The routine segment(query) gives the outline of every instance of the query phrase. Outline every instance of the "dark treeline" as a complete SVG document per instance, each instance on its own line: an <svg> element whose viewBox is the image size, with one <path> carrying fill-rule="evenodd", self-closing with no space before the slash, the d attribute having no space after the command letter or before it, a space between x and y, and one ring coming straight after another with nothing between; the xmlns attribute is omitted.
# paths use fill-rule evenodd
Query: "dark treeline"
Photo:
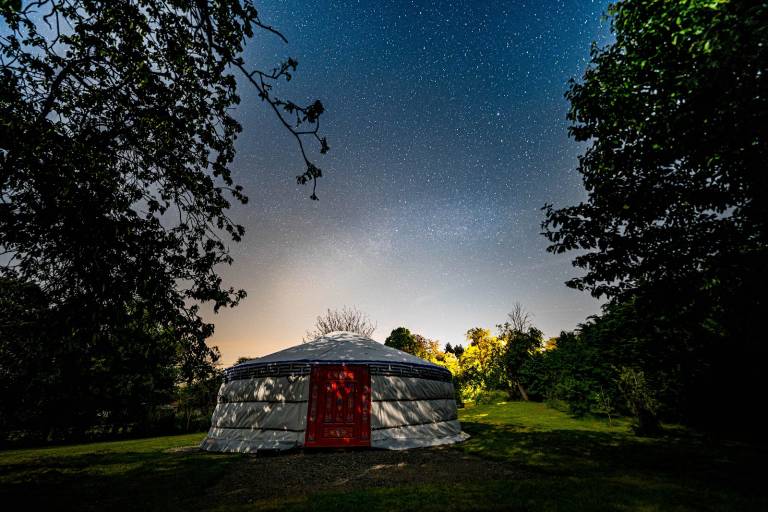
<svg viewBox="0 0 768 512"><path fill-rule="evenodd" d="M297 142L305 168L294 180L314 187L322 171L308 159L309 140L324 154L329 145L318 133L318 121L324 109L320 100L303 105L273 95L273 85L293 79L298 63L290 58L265 72L250 67L241 57L246 43L259 37L285 38L275 29L264 24L250 0L201 2L44 0L37 2L0 2L0 330L0 431L43 439L78 438L114 432L191 428L202 396L209 404L217 351L206 344L214 328L200 316L200 306L207 303L215 311L237 305L246 292L226 285L218 274L222 265L231 264L230 245L241 241L245 230L228 215L232 203L247 204L247 197L231 176L236 138L243 128L231 113L240 102L237 79L256 90L260 104L272 110Z"/></svg>
<svg viewBox="0 0 768 512"><path fill-rule="evenodd" d="M638 396L636 407L658 408L659 413L710 429L740 431L757 428L751 412L766 391L763 367L768 351L759 321L768 313L764 292L768 284L768 182L764 168L768 157L768 53L768 4L757 2L652 2L624 1L609 8L615 42L604 49L593 48L590 65L580 83L572 82L568 92L570 133L577 140L591 144L578 161L588 198L580 204L560 209L545 207L544 233L553 252L580 251L573 264L583 272L567 285L609 299L605 314L583 326L577 342L596 350L595 368L632 367L635 373L620 376L619 383L641 382L652 391L658 404Z"/></svg>
<svg viewBox="0 0 768 512"><path fill-rule="evenodd" d="M218 351L202 345L202 353L197 352L183 333L169 325L152 324L149 316L141 317L134 311L124 311L126 317L120 328L91 333L84 340L81 325L90 321L86 308L70 302L62 306L52 304L40 287L0 278L0 387L3 391L0 419L0 443L28 444L32 443L86 440L198 430L208 426L220 379L216 365Z"/></svg>
<svg viewBox="0 0 768 512"><path fill-rule="evenodd" d="M662 432L661 422L681 423L714 433L742 436L759 434L759 430L751 411L765 385L758 376L763 362L746 360L738 354L724 356L718 352L729 340L720 332L695 331L678 322L666 325L657 320L653 322L635 301L606 305L602 314L588 319L574 331L561 333L558 337L546 339L541 331L528 322L516 326L508 321L497 326L495 331L479 327L470 329L466 335L467 346L447 344L443 350L438 342L410 332L405 326L394 329L385 343L450 369L454 377L458 401L482 402L495 397L493 391L503 391L509 399L543 401L556 408L566 410L575 416L594 415L632 417L635 431L641 435L655 435Z"/></svg>

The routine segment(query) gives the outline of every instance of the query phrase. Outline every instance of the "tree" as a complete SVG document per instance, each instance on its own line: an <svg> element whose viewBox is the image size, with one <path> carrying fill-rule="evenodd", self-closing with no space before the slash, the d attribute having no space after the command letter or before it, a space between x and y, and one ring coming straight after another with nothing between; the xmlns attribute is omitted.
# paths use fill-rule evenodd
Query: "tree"
<svg viewBox="0 0 768 512"><path fill-rule="evenodd" d="M447 345L445 351L441 350L439 341L430 339L418 334L411 333L410 330L404 327L398 327L392 331L385 341L385 345L411 354L448 369L454 376L458 375L460 371L457 357L448 351L450 344Z"/></svg>
<svg viewBox="0 0 768 512"><path fill-rule="evenodd" d="M504 363L510 385L516 389L522 399L528 402L529 396L522 381L521 372L523 366L533 355L534 351L541 348L543 344L542 332L532 326L530 313L525 310L521 303L515 302L512 309L507 316L508 320L502 325L498 325L499 337L504 340L506 348Z"/></svg>
<svg viewBox="0 0 768 512"><path fill-rule="evenodd" d="M686 338L687 333L660 322L648 323L646 314L639 310L634 302L606 304L601 315L591 317L573 332L562 332L548 350L535 352L522 366L519 373L527 390L536 397L563 401L568 404L571 413L579 416L592 412L606 412L614 408L624 414L632 415L637 423L644 423L643 431L653 431L652 425L662 418L677 422L691 419L693 411L700 406L695 399L700 395L702 362L684 353L691 347L696 347L695 340ZM630 389L639 390L653 407L629 406L632 401L621 386L622 374L626 371L642 375L642 386Z"/></svg>
<svg viewBox="0 0 768 512"><path fill-rule="evenodd" d="M459 359L462 370L461 385L466 388L465 397L471 399L481 391L507 388L504 373L504 342L491 334L490 330L484 328L476 327L467 331L466 336L470 343Z"/></svg>
<svg viewBox="0 0 768 512"><path fill-rule="evenodd" d="M509 330L520 332L526 332L531 326L531 317L530 313L526 311L520 303L516 302L513 306L512 310L507 314L508 321L504 324L507 325Z"/></svg>
<svg viewBox="0 0 768 512"><path fill-rule="evenodd" d="M151 432L158 427L155 420L160 407L173 401L175 386L191 387L215 374L214 365L219 357L217 349L206 349L205 355L195 354L185 344L190 340L163 326L150 324L151 316L134 312L130 322L110 330L110 335L85 345L76 333L69 331L71 310L52 303L38 286L0 277L0 386L8 392L0 403L0 432L15 431L24 432L23 441L38 441L82 438L87 429L107 434L125 430Z"/></svg>
<svg viewBox="0 0 768 512"><path fill-rule="evenodd" d="M543 345L543 333L534 327L529 327L527 332L517 330L511 323L506 323L498 326L499 330L499 338L503 341L505 346L504 359L504 365L510 386L517 390L523 400L528 401L529 397L524 385L523 386L522 369L523 367ZM523 325L519 323L516 325Z"/></svg>
<svg viewBox="0 0 768 512"><path fill-rule="evenodd" d="M325 314L317 317L313 331L307 331L304 340L309 341L329 333L339 331L346 331L358 334L365 337L370 337L376 329L376 324L371 321L366 314L355 308L347 308L346 306L339 310L334 310L328 309Z"/></svg>
<svg viewBox="0 0 768 512"><path fill-rule="evenodd" d="M214 309L237 305L246 292L223 284L217 267L233 262L227 244L241 241L245 230L227 215L232 201L246 203L245 191L233 182L230 169L240 125L230 114L238 101L236 73L244 77L296 138L307 170L296 181L315 185L322 172L305 156L305 137L318 141L322 153L329 148L316 129L324 107L318 100L304 107L273 95L277 82L291 79L298 63L291 58L267 72L249 68L240 55L257 30L282 36L263 22L250 0L179 2L143 1L45 0L30 3L2 2L0 9L5 25L0 44L0 276L39 288L50 306L43 312L55 315L56 336L37 339L36 343L63 343L81 349L82 359L74 358L69 372L83 371L81 388L125 389L139 395L139 388L118 386L127 350L133 353L178 350L181 356L145 357L144 364L170 364L181 380L193 381L218 355L204 343L214 329L199 316L199 303L210 302ZM85 376L96 361L119 366ZM168 346L166 334L178 340Z"/></svg>
<svg viewBox="0 0 768 512"><path fill-rule="evenodd" d="M434 362L437 357L445 353L440 348L440 344L438 340L429 339L419 334L413 334L414 338L416 342L417 348L415 355L423 359Z"/></svg>
<svg viewBox="0 0 768 512"><path fill-rule="evenodd" d="M454 353L454 349L452 345L450 343L446 343L445 349L445 353Z"/></svg>
<svg viewBox="0 0 768 512"><path fill-rule="evenodd" d="M489 329L479 327L475 327L468 330L465 335L466 340L469 342L470 346L484 346L492 344L494 338L491 333Z"/></svg>
<svg viewBox="0 0 768 512"><path fill-rule="evenodd" d="M585 272L566 284L610 300L616 305L629 304L656 333L647 338L648 357L678 357L668 368L682 367L689 412L707 422L717 420L706 409L713 400L733 407L733 413L749 407L765 390L761 364L767 354L756 319L768 314L764 292L768 285L768 186L764 168L768 153L768 47L761 42L767 37L768 4L757 2L694 1L678 2L623 0L610 7L615 42L604 48L593 48L591 63L581 82L572 82L568 91L570 134L578 141L590 143L578 166L588 195L584 203L560 209L546 204L543 228L552 252L580 251L573 264ZM675 344L677 349L660 346L654 339Z"/></svg>
<svg viewBox="0 0 768 512"><path fill-rule="evenodd" d="M444 352L438 352L429 359L432 362L449 370L454 378L454 385L456 385L456 377L460 376L461 370L458 359L455 354Z"/></svg>
<svg viewBox="0 0 768 512"><path fill-rule="evenodd" d="M17 428L35 426L40 417L39 410L45 408L47 394L55 392L56 387L49 384L55 379L55 371L52 371L61 345L42 347L38 340L44 338L51 329L48 312L50 305L43 291L38 286L0 277L0 387L5 393L0 405L0 432Z"/></svg>
<svg viewBox="0 0 768 512"><path fill-rule="evenodd" d="M546 351L536 352L522 364L519 370L519 377L530 394L535 398L566 402L571 414L581 416L594 412L606 412L605 405L609 403L615 403L620 397L616 384L615 364L624 360L615 357L622 351L617 349L613 338L601 336L602 331L597 333L593 323L579 325L579 330L572 332L562 332L558 338L555 347Z"/></svg>
<svg viewBox="0 0 768 512"><path fill-rule="evenodd" d="M391 331L391 332L385 341L385 345L411 354L416 355L420 347L414 335L410 331L410 330L404 327L399 327Z"/></svg>
<svg viewBox="0 0 768 512"><path fill-rule="evenodd" d="M221 372L215 372L207 378L198 380L188 385L178 386L175 391L176 411L181 417L182 424L181 429L186 432L200 431L209 428L212 415L217 402L217 395L223 379Z"/></svg>
<svg viewBox="0 0 768 512"><path fill-rule="evenodd" d="M592 49L592 62L580 84L572 81L568 92L570 133L577 141L592 142L578 163L588 194L587 202L558 210L546 205L545 235L552 243L548 250L559 253L576 249L589 251L575 258L574 265L586 270L585 276L569 280L569 286L590 291L596 296L625 297L647 283L701 287L728 269L764 269L768 234L768 186L764 178L764 163L768 154L768 79L763 72L768 64L768 48L760 43L765 37L768 6L760 3L707 1L677 2L625 0L610 7L615 43L603 49Z"/></svg>

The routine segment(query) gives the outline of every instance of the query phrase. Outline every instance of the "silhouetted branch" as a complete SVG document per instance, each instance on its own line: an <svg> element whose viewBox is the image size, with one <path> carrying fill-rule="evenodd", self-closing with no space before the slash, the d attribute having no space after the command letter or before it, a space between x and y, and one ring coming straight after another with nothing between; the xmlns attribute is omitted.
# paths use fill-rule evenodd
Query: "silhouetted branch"
<svg viewBox="0 0 768 512"><path fill-rule="evenodd" d="M340 310L334 310L328 309L326 313L317 317L313 331L307 331L304 340L305 342L310 341L326 334L339 331L346 331L358 334L366 337L370 337L376 329L376 324L371 321L366 314L355 308L347 308L346 306Z"/></svg>

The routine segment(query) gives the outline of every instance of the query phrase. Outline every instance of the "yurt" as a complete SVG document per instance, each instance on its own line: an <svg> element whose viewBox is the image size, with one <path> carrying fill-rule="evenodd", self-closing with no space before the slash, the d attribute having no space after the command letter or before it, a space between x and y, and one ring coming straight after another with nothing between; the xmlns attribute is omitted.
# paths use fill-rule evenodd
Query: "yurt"
<svg viewBox="0 0 768 512"><path fill-rule="evenodd" d="M367 447L391 449L404 449L455 443L469 437L461 431L450 373L447 369L362 336L347 332L333 332L312 341L234 366L226 370L209 432L201 447L208 451L251 452L262 450L282 450L297 447Z"/></svg>

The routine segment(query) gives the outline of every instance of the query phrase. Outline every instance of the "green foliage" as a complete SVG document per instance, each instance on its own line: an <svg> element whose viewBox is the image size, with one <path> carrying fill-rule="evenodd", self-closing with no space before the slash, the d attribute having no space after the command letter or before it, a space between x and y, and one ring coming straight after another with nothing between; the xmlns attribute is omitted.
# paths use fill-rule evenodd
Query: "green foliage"
<svg viewBox="0 0 768 512"><path fill-rule="evenodd" d="M552 397L563 400L568 404L570 413L577 417L584 416L592 411L592 400L593 395L592 388L595 383L577 379L567 374L559 379L552 391Z"/></svg>
<svg viewBox="0 0 768 512"><path fill-rule="evenodd" d="M55 338L45 345L40 341L50 339L49 332L56 329L49 321L50 303L42 290L37 286L6 278L0 278L0 387L4 393L0 408L0 431L5 431L17 426L29 425L39 417L41 408L50 401L49 394L58 390L56 375L62 370L56 368L56 361L61 359L59 354L67 349ZM54 396L54 401L60 397Z"/></svg>
<svg viewBox="0 0 768 512"><path fill-rule="evenodd" d="M451 344L447 345L445 351L441 350L439 341L430 339L418 334L411 333L410 330L404 327L400 327L393 330L385 341L385 345L398 349L411 354L448 369L454 377L457 377L461 372L458 359L455 354L447 350Z"/></svg>
<svg viewBox="0 0 768 512"><path fill-rule="evenodd" d="M50 303L42 290L37 286L0 278L0 386L7 391L0 405L0 444L7 442L25 443L66 441L173 431L177 412L170 407L177 385L193 388L216 377L213 366L218 358L218 351L206 348L199 356L191 352L183 336L177 336L174 331L151 323L151 315L134 311L126 314L130 320L111 332L115 336L99 340L99 344L83 345L78 337L67 330L68 320L61 317L68 311Z"/></svg>
<svg viewBox="0 0 768 512"><path fill-rule="evenodd" d="M625 0L614 3L610 11L615 42L604 48L593 48L591 64L580 82L572 82L568 91L570 135L590 145L578 163L588 196L586 202L558 210L547 204L543 227L552 252L580 251L573 264L585 272L567 285L611 299L608 314L583 333L588 343L606 351L605 360L641 371L659 401L659 413L718 428L729 428L728 419L764 395L766 388L762 368L768 352L758 321L768 313L764 290L768 287L768 183L765 179L765 163L768 156L768 56L768 6L764 2ZM710 409L712 403L728 404L729 414L712 415Z"/></svg>
<svg viewBox="0 0 768 512"><path fill-rule="evenodd" d="M518 330L508 323L499 326L499 336L505 347L505 352L503 357L506 374L510 388L518 393L525 401L529 399L524 380L524 368L532 359L535 353L543 347L543 333L534 327L529 327L526 331Z"/></svg>
<svg viewBox="0 0 768 512"><path fill-rule="evenodd" d="M535 398L567 403L570 412L576 416L583 416L592 413L611 415L619 413L631 415L638 426L637 433L650 434L658 431L658 418L680 419L685 406L678 401L684 396L684 372L673 363L678 359L675 349L677 345L659 340L654 329L643 323L636 315L636 307L631 302L617 306L608 305L601 316L592 318L575 332L563 332L550 349L536 354L523 366L521 373Z"/></svg>
<svg viewBox="0 0 768 512"><path fill-rule="evenodd" d="M647 383L643 372L630 368L621 368L618 378L618 387L632 413L636 420L634 427L635 432L641 435L654 435L660 433L660 424L657 417L658 404Z"/></svg>
<svg viewBox="0 0 768 512"><path fill-rule="evenodd" d="M431 362L435 362L439 359L444 360L445 353L440 348L439 340L433 340L425 337L419 334L413 334L417 346L415 355Z"/></svg>
<svg viewBox="0 0 768 512"><path fill-rule="evenodd" d="M527 391L530 399L540 401L549 398L552 378L552 371L549 366L550 360L548 352L538 351L532 354L524 363L519 370L520 381Z"/></svg>
<svg viewBox="0 0 768 512"><path fill-rule="evenodd" d="M181 424L176 428L185 432L196 432L208 429L211 423L211 418L217 402L217 395L222 382L221 374L216 373L205 379L199 379L191 383L178 386L175 393L175 412Z"/></svg>
<svg viewBox="0 0 768 512"><path fill-rule="evenodd" d="M170 401L175 381L188 384L209 377L219 353L204 343L214 330L199 314L200 303L211 303L214 311L238 304L246 292L223 284L218 267L232 263L228 243L240 242L245 230L227 214L232 202L247 203L243 188L233 182L230 168L241 126L231 115L239 100L236 73L244 74L295 137L315 137L324 153L328 143L317 135L317 122L324 109L317 100L305 108L270 94L273 82L290 78L297 64L293 58L269 73L246 69L242 56L245 44L259 28L280 34L263 24L250 0L235 0L170 3L154 0L136 2L42 0L19 9L16 1L0 5L3 22L0 56L0 276L7 323L0 345L3 368L0 380L20 394L0 406L0 428L23 427L82 429L94 423L143 423L155 404ZM308 170L298 181L314 183L321 171L309 162L300 146Z"/></svg>
<svg viewBox="0 0 768 512"><path fill-rule="evenodd" d="M432 355L428 358L429 361L440 366L442 366L450 371L452 375L456 376L460 374L460 367L458 358L453 354L444 352L440 352Z"/></svg>
<svg viewBox="0 0 768 512"><path fill-rule="evenodd" d="M577 416L593 413L606 414L623 413L630 414L639 422L642 414L644 423L653 424L660 413L671 419L681 418L675 411L682 406L675 401L680 395L681 373L658 347L659 342L648 328L634 316L635 308L629 303L619 306L607 306L602 316L592 318L575 332L563 332L550 349L536 354L523 368L522 373L535 398L556 402L561 401L567 404L571 413ZM640 372L643 391L646 397L654 396L654 407L632 407L625 390L621 386L623 373L630 370ZM664 407L660 406L659 399L663 399Z"/></svg>
<svg viewBox="0 0 768 512"><path fill-rule="evenodd" d="M420 347L414 335L410 331L410 330L404 327L398 327L392 331L385 341L385 345L411 354L416 355L420 352Z"/></svg>
<svg viewBox="0 0 768 512"><path fill-rule="evenodd" d="M680 2L625 0L614 3L610 10L616 42L603 49L592 49L592 61L581 82L572 82L569 90L571 134L576 140L592 142L578 164L589 196L585 203L559 210L548 208L544 225L553 253L576 249L589 251L575 258L574 264L586 270L585 276L569 281L570 286L591 291L595 296L624 297L643 285L663 285L679 291L700 289L724 272L739 272L746 276L765 266L768 208L763 168L768 152L768 79L762 71L768 67L768 48L759 42L768 38L768 7L764 3L695 1Z"/></svg>
<svg viewBox="0 0 768 512"><path fill-rule="evenodd" d="M467 339L470 343L459 359L461 369L460 380L459 378L462 400L473 401L482 391L498 389L506 389L506 381L503 357L504 353L504 344L500 339L492 335L488 329L476 327L467 331Z"/></svg>
<svg viewBox="0 0 768 512"><path fill-rule="evenodd" d="M12 13L16 12L20 10L22 6L21 0L0 0L0 14L4 14L4 10L5 11Z"/></svg>
<svg viewBox="0 0 768 512"><path fill-rule="evenodd" d="M571 333L563 332L557 340L555 348L537 353L528 360L521 369L521 375L533 398L557 402L561 401L567 403L571 413L577 416L582 416L593 411L595 404L594 399L597 393L604 387L611 389L615 387L612 382L613 374L599 347L595 346L581 333Z"/></svg>

